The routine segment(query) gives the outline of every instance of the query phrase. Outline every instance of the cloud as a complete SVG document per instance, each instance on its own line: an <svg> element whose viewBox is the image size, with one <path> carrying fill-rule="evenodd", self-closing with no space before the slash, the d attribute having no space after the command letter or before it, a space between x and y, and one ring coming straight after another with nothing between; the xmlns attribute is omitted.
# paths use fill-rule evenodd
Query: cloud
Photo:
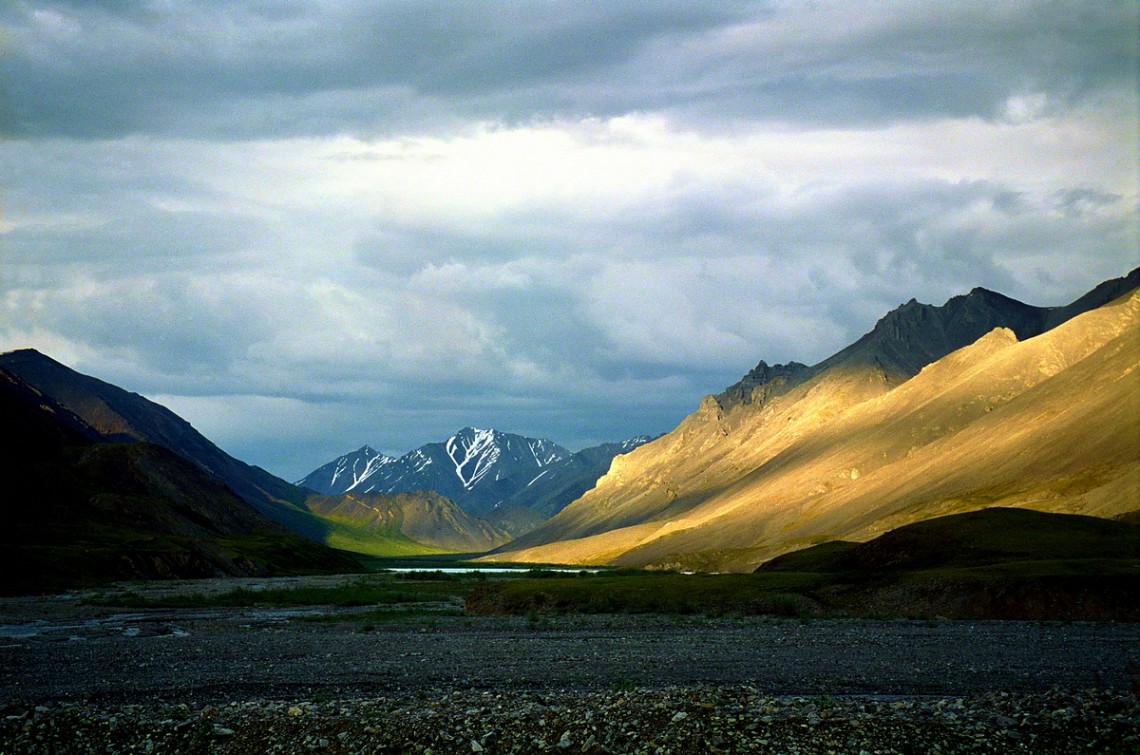
<svg viewBox="0 0 1140 755"><path fill-rule="evenodd" d="M1080 100L1098 90L1131 88L1135 73L1135 8L1126 2L1069 5L1046 3L928 5L919 3L866 4L662 3L647 4L507 2L484 6L439 2L243 4L209 2L189 4L13 2L3 17L9 40L5 66L9 84L8 133L104 138L133 133L245 138L347 133L368 137L388 133L452 128L474 119L520 124L552 114L572 119L650 111L672 113L709 126L736 120L822 126L950 117L1024 118Z"/></svg>
<svg viewBox="0 0 1140 755"><path fill-rule="evenodd" d="M669 429L706 394L722 390L760 360L817 362L869 329L886 311L913 296L935 304L980 284L1036 304L1061 304L1140 263L1135 8L1126 3L893 4L695 3L147 3L18 2L4 5L0 171L8 177L0 213L0 349L35 346L80 369L168 402L228 450L295 478L363 442L398 453L472 423L550 437L570 447Z"/></svg>
<svg viewBox="0 0 1140 755"><path fill-rule="evenodd" d="M543 92L554 82L599 77L650 39L710 25L739 12L698 8L683 3L621 6L593 3L555 8L546 3L504 3L481 7L445 2L410 2L258 5L207 2L184 5L125 3L114 6L46 2L17 4L5 15L13 52L8 61L11 81L11 130L27 134L55 134L101 138L135 132L249 137L259 133L280 136L335 132L373 133L413 122L419 125L441 117L450 123L492 110L525 118L549 109Z"/></svg>

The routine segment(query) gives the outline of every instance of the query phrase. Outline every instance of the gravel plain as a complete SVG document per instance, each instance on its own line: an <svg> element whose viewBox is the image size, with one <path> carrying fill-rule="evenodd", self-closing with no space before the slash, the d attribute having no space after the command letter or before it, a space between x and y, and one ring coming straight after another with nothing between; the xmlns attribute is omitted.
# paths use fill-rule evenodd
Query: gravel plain
<svg viewBox="0 0 1140 755"><path fill-rule="evenodd" d="M393 614L390 621L353 617L354 609L118 609L88 605L73 596L0 600L0 753L107 752L245 753L318 751L331 753L474 752L662 753L717 752L883 753L936 752L1140 752L1140 626L1130 624L775 619L760 617L575 616L544 618Z"/></svg>

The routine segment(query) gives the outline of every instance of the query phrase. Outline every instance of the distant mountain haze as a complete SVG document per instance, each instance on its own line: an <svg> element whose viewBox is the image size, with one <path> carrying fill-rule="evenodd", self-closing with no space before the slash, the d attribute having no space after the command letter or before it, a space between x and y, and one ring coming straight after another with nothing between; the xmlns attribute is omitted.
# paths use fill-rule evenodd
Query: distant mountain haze
<svg viewBox="0 0 1140 755"><path fill-rule="evenodd" d="M738 384L709 398L674 431L618 459L597 486L540 527L503 547L492 559L745 570L783 552L832 539L860 540L921 519L997 505L1109 517L1124 516L1140 507L1140 352L1138 270L1106 283L1066 307L1036 308L980 288L937 307L910 302L887 315L867 335L816 366L761 364Z"/></svg>

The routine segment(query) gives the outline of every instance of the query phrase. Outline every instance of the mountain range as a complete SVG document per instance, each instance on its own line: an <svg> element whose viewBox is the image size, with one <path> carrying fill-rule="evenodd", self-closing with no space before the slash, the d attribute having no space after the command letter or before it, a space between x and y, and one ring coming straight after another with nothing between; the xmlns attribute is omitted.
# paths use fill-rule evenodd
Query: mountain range
<svg viewBox="0 0 1140 755"><path fill-rule="evenodd" d="M534 527L592 486L614 455L646 439L598 446L575 454L550 442L488 430L465 429L444 443L428 445L400 459L391 459L366 449L332 463L326 481L317 470L298 487L230 456L166 407L104 381L80 373L29 348L0 355L0 367L7 387L5 414L25 412L67 434L67 453L19 442L33 458L55 460L35 475L22 475L17 456L7 456L9 479L27 481L32 498L42 498L53 486L42 477L86 480L72 495L72 513L58 512L61 533L89 516L89 502L119 493L121 479L145 477L141 471L115 472L106 466L76 470L74 446L95 445L82 459L129 457L128 465L148 463L147 474L158 468L152 458L164 454L163 476L143 485L154 506L137 508L135 519L114 520L116 543L144 541L165 520L170 535L207 542L210 538L254 533L297 534L344 551L383 556L454 552L485 552ZM163 573L173 576L192 576L246 569L196 551L195 557L153 567L92 568L91 573L123 577ZM170 512L197 509L191 518L223 522L210 533L185 528ZM12 539L30 545L51 540L46 519ZM41 438L53 434L8 421L11 438ZM343 557L339 568L358 568L351 558ZM474 512L457 505L446 493L460 497ZM143 510L152 512L155 522L144 522ZM101 480L95 470L106 470L110 479ZM123 559L135 558L129 546ZM429 473L416 474L421 463ZM376 468L387 474L372 476Z"/></svg>
<svg viewBox="0 0 1140 755"><path fill-rule="evenodd" d="M345 551L374 555L404 555L457 550L486 551L510 539L503 531L467 514L446 498L434 497L427 506L418 496L372 496L361 506L359 496L334 503L229 456L170 410L139 395L76 371L30 348L0 355L0 375L4 376L6 430L21 452L3 457L0 469L20 490L3 513L16 523L8 530L6 557L21 561L20 574L38 553L46 559L25 581L9 580L7 584L54 584L67 576L99 579L159 576L185 577L229 573L288 573L332 563L340 571L361 568ZM237 536L258 539L256 553L215 547L210 542ZM213 523L204 530L189 529L179 517ZM156 556L151 545L157 535L174 537L159 552ZM373 514L374 508L397 512L382 523ZM106 512L104 502L118 499L120 510ZM56 558L77 548L85 558ZM97 531L106 534L107 546L91 540ZM97 562L91 554L107 550L107 563ZM283 543L279 549L262 545L277 538ZM52 509L41 501L63 501Z"/></svg>
<svg viewBox="0 0 1140 755"><path fill-rule="evenodd" d="M997 507L1140 521L1140 276L1139 270L1101 285L1065 307L1035 307L982 288L935 306L910 301L883 317L865 336L816 365L760 363L735 384L709 397L671 433L572 452L551 442L473 427L394 459L366 447L328 463L293 485L225 453L176 414L144 397L77 372L30 348L0 355L0 409L10 449L0 460L10 491L0 506L0 562L4 591L48 588L86 580L355 570L360 564L342 550L379 555L491 551L488 560L748 571L776 557L825 544L824 555L927 520L986 522L995 518L956 520L952 515Z"/></svg>
<svg viewBox="0 0 1140 755"><path fill-rule="evenodd" d="M677 429L617 460L595 487L541 526L492 553L491 560L605 564L744 571L783 553L830 540L864 540L915 521L998 505L1122 518L1140 509L1140 306L1140 270L1105 283L1066 307L1037 308L981 288L936 307L911 301L886 315L862 338L819 364L759 365L735 385L705 400Z"/></svg>
<svg viewBox="0 0 1140 755"><path fill-rule="evenodd" d="M366 446L326 463L295 484L326 495L357 493L400 493L430 490L453 501L470 514L483 518L514 536L541 524L588 490L605 473L616 455L628 452L650 440L648 436L591 447L575 453L549 441L494 430L465 427L445 441L427 444L395 459Z"/></svg>

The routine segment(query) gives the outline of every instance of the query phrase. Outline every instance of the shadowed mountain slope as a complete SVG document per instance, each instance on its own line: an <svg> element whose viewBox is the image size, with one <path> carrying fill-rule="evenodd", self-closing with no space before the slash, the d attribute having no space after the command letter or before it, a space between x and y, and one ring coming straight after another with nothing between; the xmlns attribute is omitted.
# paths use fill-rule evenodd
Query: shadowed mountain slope
<svg viewBox="0 0 1140 755"><path fill-rule="evenodd" d="M82 420L108 442L126 442L145 441L161 446L194 463L224 483L263 514L297 532L320 538L323 528L303 508L304 492L264 470L237 460L220 449L172 411L137 394L75 371L34 350L27 349L0 354L0 366L47 396Z"/></svg>
<svg viewBox="0 0 1140 755"><path fill-rule="evenodd" d="M107 449L99 452L101 459L129 452L115 449L116 445L152 444L149 455L162 448L195 474L170 473L170 479L161 482L168 497L177 498L179 481L186 482L188 495L206 496L205 490L190 491L192 487L210 479L219 510L230 510L236 499L242 510L267 517L290 531L337 548L375 555L397 555L454 549L445 543L458 543L467 551L487 550L506 541L501 530L466 515L437 517L439 526L428 541L420 542L399 528L379 528L369 525L366 516L346 516L359 502L349 499L334 504L325 498L309 506L310 493L229 456L170 410L141 396L77 372L31 349L0 355L0 369L8 370L10 391L23 391L26 403L47 405L62 424L89 442L96 441ZM420 523L412 528L418 533L431 531L418 503L411 497L384 504L389 510L403 502L413 506L406 514L394 514L401 522ZM324 516L324 510L336 510L337 517Z"/></svg>
<svg viewBox="0 0 1140 755"><path fill-rule="evenodd" d="M909 303L882 319L871 333L816 367L760 367L747 379L719 397L710 397L673 432L617 460L598 485L541 528L506 546L497 557L506 560L745 569L782 552L829 539L865 539L916 520L1000 504L1113 517L1138 507L1140 419L1136 295L1129 295L1074 318L1078 311L1135 284L1137 273L1112 281L1065 308L1040 310L979 289L940 308ZM976 332L979 337L953 353L939 353ZM931 357L938 359L909 380L910 373ZM1052 321L1065 319L1061 326L1042 332ZM1020 342L1014 328L1031 337Z"/></svg>
<svg viewBox="0 0 1140 755"><path fill-rule="evenodd" d="M360 568L353 559L299 536L286 533L211 475L165 448L149 443L102 443L94 428L12 373L0 368L0 409L9 450L0 457L0 471L10 486L0 505L0 568L5 576L0 586L2 592L32 591L114 579L298 573L327 570L352 571Z"/></svg>

